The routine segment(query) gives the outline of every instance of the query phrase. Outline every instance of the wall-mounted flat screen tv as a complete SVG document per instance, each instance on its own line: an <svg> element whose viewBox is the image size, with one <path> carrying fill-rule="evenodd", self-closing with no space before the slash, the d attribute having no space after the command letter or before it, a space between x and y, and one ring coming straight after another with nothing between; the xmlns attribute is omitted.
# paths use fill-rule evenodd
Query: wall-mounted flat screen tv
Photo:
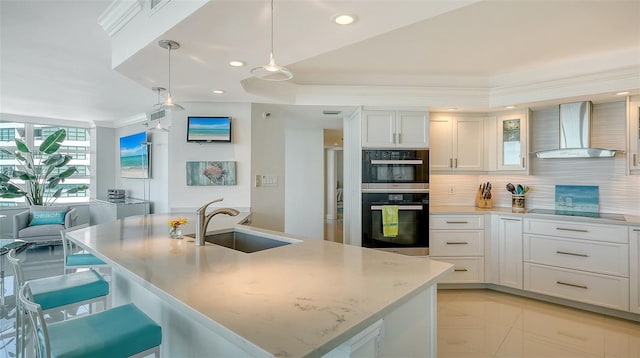
<svg viewBox="0 0 640 358"><path fill-rule="evenodd" d="M150 178L149 163L147 132L140 132L129 135L120 137L120 176L123 178Z"/></svg>
<svg viewBox="0 0 640 358"><path fill-rule="evenodd" d="M187 126L187 142L231 142L232 134L232 124L231 117L218 117L196 116L189 116Z"/></svg>

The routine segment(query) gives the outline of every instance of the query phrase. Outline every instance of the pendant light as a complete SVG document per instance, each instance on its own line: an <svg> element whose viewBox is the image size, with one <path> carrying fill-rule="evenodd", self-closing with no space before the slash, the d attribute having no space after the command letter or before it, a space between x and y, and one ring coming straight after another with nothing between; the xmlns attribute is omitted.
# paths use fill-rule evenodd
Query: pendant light
<svg viewBox="0 0 640 358"><path fill-rule="evenodd" d="M274 56L273 46L274 40L273 41L274 34L273 36L274 21L273 0L271 0L271 47L269 63L263 66L253 68L250 72L252 76L260 79L272 81L284 81L293 78L293 73L289 70L284 67L280 66L275 63Z"/></svg>
<svg viewBox="0 0 640 358"><path fill-rule="evenodd" d="M167 113L167 109L162 106L161 98L160 93L166 90L165 88L161 87L152 87L152 90L157 93L157 104L154 105L154 110L147 113L147 120L144 124L147 128L147 132L155 131L159 131L168 132L169 130L163 127L161 123L162 119L166 118ZM157 121L156 122L155 126L151 126L153 121Z"/></svg>
<svg viewBox="0 0 640 358"><path fill-rule="evenodd" d="M173 102L171 94L171 51L180 48L180 44L174 41L170 40L159 40L159 46L163 48L168 49L168 88L167 96L166 101L159 105L162 108L167 109L171 111L181 111L185 108L174 102Z"/></svg>

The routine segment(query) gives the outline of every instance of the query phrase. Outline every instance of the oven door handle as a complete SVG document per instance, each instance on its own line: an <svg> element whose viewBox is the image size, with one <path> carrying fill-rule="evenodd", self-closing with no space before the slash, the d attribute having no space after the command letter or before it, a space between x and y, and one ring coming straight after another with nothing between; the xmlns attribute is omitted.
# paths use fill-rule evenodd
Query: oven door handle
<svg viewBox="0 0 640 358"><path fill-rule="evenodd" d="M397 210L404 211L421 211L423 210L423 206L419 205L399 205ZM383 205L372 205L371 208L372 212L374 210L382 210Z"/></svg>
<svg viewBox="0 0 640 358"><path fill-rule="evenodd" d="M374 165L421 165L423 164L423 160L371 160L371 164Z"/></svg>

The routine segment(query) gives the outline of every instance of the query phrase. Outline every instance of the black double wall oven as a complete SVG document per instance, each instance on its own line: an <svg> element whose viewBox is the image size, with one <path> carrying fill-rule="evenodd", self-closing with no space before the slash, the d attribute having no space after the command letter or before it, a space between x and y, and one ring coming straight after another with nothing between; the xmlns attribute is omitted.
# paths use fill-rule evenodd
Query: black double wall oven
<svg viewBox="0 0 640 358"><path fill-rule="evenodd" d="M426 252L429 244L429 152L426 148L418 150L363 150L362 157L362 243L363 247L389 249L394 251L420 254ZM385 237L383 233L382 216L382 208L386 205L398 206L398 236Z"/></svg>

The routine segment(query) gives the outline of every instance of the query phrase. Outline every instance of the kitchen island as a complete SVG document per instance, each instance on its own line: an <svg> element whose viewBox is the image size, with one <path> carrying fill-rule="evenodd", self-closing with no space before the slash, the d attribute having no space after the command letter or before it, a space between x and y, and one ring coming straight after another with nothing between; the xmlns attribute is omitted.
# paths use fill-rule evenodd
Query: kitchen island
<svg viewBox="0 0 640 358"><path fill-rule="evenodd" d="M209 232L235 229L279 238L294 243L249 254L209 243L197 247L191 238L180 240L170 239L168 221L179 215L151 215L135 216L70 232L67 237L112 265L112 282L113 306L133 302L163 326L162 354L166 357L237 357L241 356L282 357L325 356L329 357L368 356L423 357L436 355L436 282L453 269L452 265L424 258L411 257L358 247L298 237L241 225L249 213L242 213L235 217L220 215L214 217L208 228ZM181 215L190 221L182 230L186 233L195 232L195 215Z"/></svg>

